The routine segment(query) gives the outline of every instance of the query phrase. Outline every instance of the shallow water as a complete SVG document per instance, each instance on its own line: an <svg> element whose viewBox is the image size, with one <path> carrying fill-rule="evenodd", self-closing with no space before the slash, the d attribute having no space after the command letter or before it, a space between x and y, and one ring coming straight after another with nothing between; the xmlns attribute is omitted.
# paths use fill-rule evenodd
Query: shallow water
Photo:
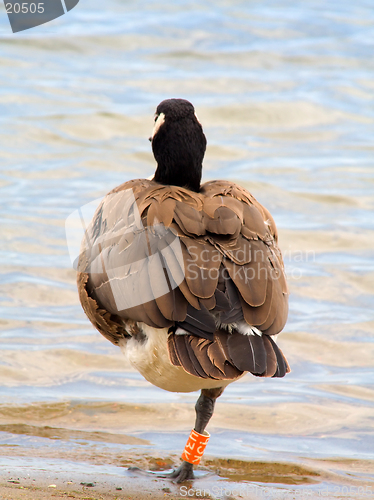
<svg viewBox="0 0 374 500"><path fill-rule="evenodd" d="M125 363L120 352L93 330L81 310L65 239L64 221L73 210L131 178L150 176L155 168L148 141L155 106L166 97L184 97L193 101L209 142L205 163L205 178L232 179L247 187L272 213L278 226L291 290L289 320L279 340L293 371L282 380L260 380L247 376L228 387L218 402L209 429L212 435L206 454L206 467L221 467L223 477L232 477L219 459L236 459L234 480L268 484L266 473L247 475L248 463L260 461L298 465L319 474L307 476L316 484L367 486L374 490L374 283L374 167L373 162L374 12L370 1L355 2L223 1L201 3L178 0L172 4L109 0L104 4L93 0L81 3L67 15L47 25L13 36L3 8L0 4L0 104L1 161L0 178L0 383L0 450L3 465L22 467L24 457L31 453L46 469L67 456L84 470L87 464L121 465L162 456L176 462L194 420L195 394L170 394L153 387ZM279 489L306 471L292 472L269 473ZM358 490L348 490L351 497L358 498Z"/></svg>

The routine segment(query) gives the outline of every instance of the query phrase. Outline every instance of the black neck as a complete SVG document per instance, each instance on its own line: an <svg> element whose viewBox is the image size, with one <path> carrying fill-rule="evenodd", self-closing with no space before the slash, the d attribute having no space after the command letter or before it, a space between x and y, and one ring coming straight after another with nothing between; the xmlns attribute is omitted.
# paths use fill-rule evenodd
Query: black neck
<svg viewBox="0 0 374 500"><path fill-rule="evenodd" d="M178 167L172 164L168 164L168 162L158 164L153 180L159 183L167 185L174 185L186 188L199 193L202 174L202 165L195 165L192 163L188 164L188 162L178 163Z"/></svg>
<svg viewBox="0 0 374 500"><path fill-rule="evenodd" d="M152 141L152 147L154 155L158 165L155 173L154 180L163 184L181 186L196 192L200 191L200 185L202 173L202 163L206 146L206 140L201 126L196 119L190 118L169 123L165 122L160 128Z"/></svg>

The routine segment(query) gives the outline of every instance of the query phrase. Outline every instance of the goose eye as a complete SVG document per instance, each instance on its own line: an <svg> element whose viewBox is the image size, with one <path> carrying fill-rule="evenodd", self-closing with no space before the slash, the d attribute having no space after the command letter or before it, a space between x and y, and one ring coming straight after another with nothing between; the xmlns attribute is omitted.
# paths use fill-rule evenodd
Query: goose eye
<svg viewBox="0 0 374 500"><path fill-rule="evenodd" d="M158 118L159 115L156 114L154 118L154 122L156 122Z"/></svg>

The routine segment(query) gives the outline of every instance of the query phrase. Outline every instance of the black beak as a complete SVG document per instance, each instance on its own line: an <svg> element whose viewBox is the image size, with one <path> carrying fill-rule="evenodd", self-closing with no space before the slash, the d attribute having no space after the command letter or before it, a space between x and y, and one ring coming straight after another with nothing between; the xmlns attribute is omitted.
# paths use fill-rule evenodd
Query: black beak
<svg viewBox="0 0 374 500"><path fill-rule="evenodd" d="M152 142L152 137L149 137L149 141Z"/></svg>

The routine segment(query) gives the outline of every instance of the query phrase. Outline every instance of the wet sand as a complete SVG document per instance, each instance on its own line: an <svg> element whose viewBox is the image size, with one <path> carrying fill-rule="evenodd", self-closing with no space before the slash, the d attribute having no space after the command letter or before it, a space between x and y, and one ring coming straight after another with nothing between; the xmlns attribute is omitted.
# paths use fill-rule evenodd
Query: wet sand
<svg viewBox="0 0 374 500"><path fill-rule="evenodd" d="M53 472L49 470L30 470L25 474L24 470L19 470L18 474L13 470L7 473L3 471L0 474L0 499L5 500L43 500L72 498L86 500L93 500L100 499L107 500L122 499L141 500L173 498L179 496L179 487L166 480L144 477L140 474L127 474L125 469L121 478L102 473L97 470L89 472L81 472L78 467L76 472Z"/></svg>
<svg viewBox="0 0 374 500"><path fill-rule="evenodd" d="M36 474L29 477L16 476L12 475L9 480L4 477L0 477L0 499L5 500L40 500L63 499L69 498L87 500L112 500L127 499L136 500L165 499L165 489L171 491L169 487L165 486L159 489L153 486L151 482L145 481L137 481L136 483L122 482L122 486L117 486L118 481L111 481L106 478L100 478L100 475L93 478L78 474L76 478L72 478L70 474L70 480L34 473ZM167 496L172 499L172 495Z"/></svg>
<svg viewBox="0 0 374 500"><path fill-rule="evenodd" d="M75 470L69 469L65 460L45 462L43 468L40 463L35 468L17 463L16 468L4 467L0 473L0 499L5 500L43 500L72 498L86 500L112 500L129 499L133 500L154 499L197 498L225 500L267 498L295 499L299 497L337 499L350 498L358 499L371 498L373 494L370 476L374 462L351 461L347 464L331 461L316 461L307 467L291 463L247 462L239 460L205 459L198 471L196 479L179 485L168 479L157 477L165 469L170 469L171 460L132 457L127 456L145 470L134 471L124 468L116 475L115 468L101 467L85 464L76 464ZM348 466L350 473L346 474Z"/></svg>

